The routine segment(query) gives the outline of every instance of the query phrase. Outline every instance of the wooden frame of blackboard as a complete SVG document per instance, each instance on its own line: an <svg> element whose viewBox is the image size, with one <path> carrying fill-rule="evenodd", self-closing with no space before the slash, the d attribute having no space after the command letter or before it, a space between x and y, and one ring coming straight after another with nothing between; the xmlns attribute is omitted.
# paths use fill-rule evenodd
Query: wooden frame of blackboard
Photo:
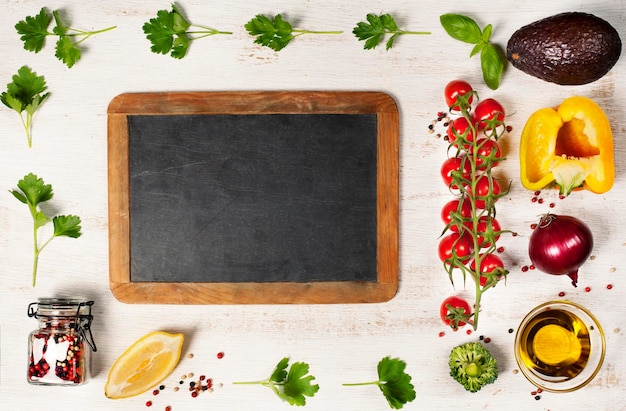
<svg viewBox="0 0 626 411"><path fill-rule="evenodd" d="M118 95L110 103L108 109L108 168L110 289L119 301L127 303L162 304L300 304L371 303L388 301L396 294L398 286L399 166L399 115L397 106L393 98L381 92L289 91L240 91L236 92L188 92L130 93ZM136 115L285 114L286 113L311 114L375 114L377 119L377 224L376 253L377 281L272 282L237 282L233 283L215 282L135 282L131 281L130 256L130 218L129 132L128 117Z"/></svg>

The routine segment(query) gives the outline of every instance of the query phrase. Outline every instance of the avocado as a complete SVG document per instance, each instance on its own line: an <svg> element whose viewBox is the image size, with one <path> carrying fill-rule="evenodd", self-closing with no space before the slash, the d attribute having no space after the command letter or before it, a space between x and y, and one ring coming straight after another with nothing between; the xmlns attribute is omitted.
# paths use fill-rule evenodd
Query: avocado
<svg viewBox="0 0 626 411"><path fill-rule="evenodd" d="M513 66L528 74L550 82L562 85L580 85L590 83L602 77L613 67L620 57L622 45L618 32L606 21L594 15L580 12L566 12L539 20L523 27L513 33L507 44L507 58Z"/></svg>

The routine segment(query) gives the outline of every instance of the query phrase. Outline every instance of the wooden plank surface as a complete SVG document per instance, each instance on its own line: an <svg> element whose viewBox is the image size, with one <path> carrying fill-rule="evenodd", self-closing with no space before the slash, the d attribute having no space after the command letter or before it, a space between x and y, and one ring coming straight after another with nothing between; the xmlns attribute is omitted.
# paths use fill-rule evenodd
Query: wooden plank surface
<svg viewBox="0 0 626 411"><path fill-rule="evenodd" d="M47 80L51 95L33 118L33 149L28 149L18 114L0 106L0 189L9 190L28 172L35 172L55 189L48 211L82 216L83 235L80 239L55 238L41 254L37 287L31 288L32 220L27 208L5 190L0 198L0 295L4 306L0 324L0 410L38 409L44 405L80 410L141 410L152 400L152 409L195 410L291 410L266 388L231 385L232 381L265 379L282 357L308 362L321 390L307 402L306 410L385 410L389 407L377 387L345 388L341 384L376 379L376 363L387 354L406 360L418 398L403 410L509 409L540 410L626 410L626 358L623 354L626 304L625 249L626 147L623 136L626 129L626 60L622 57L607 76L589 85L564 87L540 81L509 66L498 91L489 90L482 81L478 56L468 58L472 46L452 39L440 28L439 15L451 12L468 14L482 27L493 23L492 40L502 46L519 27L549 15L576 10L596 14L613 24L625 40L625 1L514 1L428 2L424 0L376 1L257 1L247 2L186 0L178 3L192 22L234 32L232 36L214 36L194 41L183 61L152 53L141 27L161 9L169 8L169 2L129 0L123 3L89 0L81 2L0 0L1 89L25 63ZM380 91L390 94L398 104L400 120L399 165L399 289L390 302L373 304L176 305L126 304L115 300L109 283L109 231L108 214L107 106L116 95L140 92L254 91ZM436 253L441 230L440 209L452 197L439 178L439 169L447 154L440 123L432 134L427 128L445 106L442 93L445 83L458 77L470 81L482 99L492 97L504 104L512 130L500 141L507 158L497 169L498 176L511 182L511 192L496 205L501 227L520 233L517 237L503 236L500 241L505 250L500 255L511 272L506 282L483 295L480 330L469 334L447 330L439 319L438 306L447 295L458 294L472 300L473 288L459 279L452 287ZM519 138L526 119L538 108L555 106L572 94L590 97L605 110L614 133L616 180L612 191L601 195L580 191L561 201L553 190L541 192L541 204L519 184ZM606 333L606 357L601 371L585 389L562 395L543 392L536 401L533 387L519 371L513 353L514 332L525 314L543 302L559 297L561 291L565 298L585 306L598 318ZM26 339L37 323L26 316L27 305L42 296L82 295L95 300L93 330L98 349L93 358L94 378L85 386L69 389L30 386L26 381ZM103 389L110 367L123 350L141 336L155 329L186 333L183 359L159 396L148 394L115 402L104 398ZM596 239L592 258L580 269L579 288L573 288L566 279L521 269L529 264L527 244L531 224L548 211L577 216L589 225ZM13 25L44 7L61 9L72 26L82 29L118 28L87 39L81 60L70 70L55 58L53 37L38 55L25 51ZM499 360L499 380L476 394L468 393L450 378L447 363L450 349L461 342L478 340L482 336ZM300 36L278 53L255 44L242 26L256 14L281 14L299 28L344 31L335 36ZM429 36L400 36L392 49L365 50L350 30L369 13L393 13L402 29L431 31ZM210 376L216 383L215 391L192 399L185 390L173 391L183 373Z"/></svg>

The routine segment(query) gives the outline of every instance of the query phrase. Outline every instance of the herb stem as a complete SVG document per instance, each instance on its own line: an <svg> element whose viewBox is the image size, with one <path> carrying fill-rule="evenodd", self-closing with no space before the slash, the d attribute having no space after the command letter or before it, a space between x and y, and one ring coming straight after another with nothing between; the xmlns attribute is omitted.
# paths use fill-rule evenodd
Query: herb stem
<svg viewBox="0 0 626 411"><path fill-rule="evenodd" d="M294 36L298 36L306 34L313 34L328 35L332 35L341 34L344 32L342 31L314 31L297 29L293 29L292 32L297 33L299 33Z"/></svg>
<svg viewBox="0 0 626 411"><path fill-rule="evenodd" d="M431 32L423 31L408 31L400 30L399 29L398 34L403 35L403 34L422 35L428 35L432 34Z"/></svg>
<svg viewBox="0 0 626 411"><path fill-rule="evenodd" d="M356 386L375 385L379 385L382 383L379 381L373 381L369 382L353 383L345 383L341 385L343 386Z"/></svg>

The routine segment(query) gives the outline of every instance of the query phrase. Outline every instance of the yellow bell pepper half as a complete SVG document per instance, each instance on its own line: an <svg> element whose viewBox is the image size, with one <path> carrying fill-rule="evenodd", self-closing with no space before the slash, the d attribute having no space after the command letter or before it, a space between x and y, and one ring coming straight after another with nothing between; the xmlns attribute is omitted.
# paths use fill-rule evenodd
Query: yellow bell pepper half
<svg viewBox="0 0 626 411"><path fill-rule="evenodd" d="M554 183L558 186L562 195L569 195L574 189L582 187L597 194L606 192L612 188L614 181L614 158L612 133L608 119L602 109L593 101L586 97L574 96L564 100L558 108L543 108L533 113L528 120L522 132L520 143L520 174L522 183L528 190L541 190Z"/></svg>

